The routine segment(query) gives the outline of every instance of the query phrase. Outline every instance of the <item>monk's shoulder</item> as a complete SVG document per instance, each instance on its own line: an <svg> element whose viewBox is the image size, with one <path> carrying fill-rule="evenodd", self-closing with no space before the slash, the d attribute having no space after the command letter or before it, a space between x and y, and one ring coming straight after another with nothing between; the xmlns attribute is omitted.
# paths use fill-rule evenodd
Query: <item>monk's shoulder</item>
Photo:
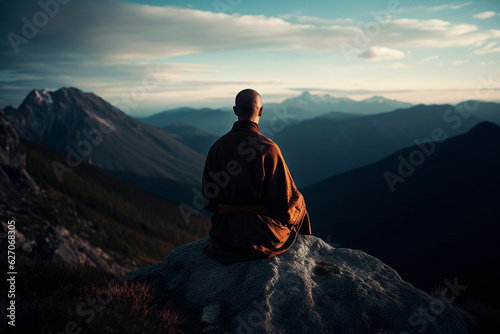
<svg viewBox="0 0 500 334"><path fill-rule="evenodd" d="M263 146L265 153L278 156L281 156L281 151L278 145L273 141L269 138L263 135L260 135L259 137L261 145Z"/></svg>

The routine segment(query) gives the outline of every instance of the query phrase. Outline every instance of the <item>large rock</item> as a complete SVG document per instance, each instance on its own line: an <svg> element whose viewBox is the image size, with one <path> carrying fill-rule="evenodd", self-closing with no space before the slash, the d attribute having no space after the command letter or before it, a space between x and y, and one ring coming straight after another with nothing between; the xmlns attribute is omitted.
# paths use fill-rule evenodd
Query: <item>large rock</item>
<svg viewBox="0 0 500 334"><path fill-rule="evenodd" d="M452 305L448 300L429 296L401 279L394 270L377 259L359 250L334 248L316 237L300 235L295 244L288 252L268 259L248 261L230 265L223 265L203 255L203 249L209 242L208 237L180 247L171 252L163 262L130 273L129 278L135 280L145 279L158 283L165 293L175 294L184 299L188 307L201 313L201 323L205 323L205 332L224 333L440 333L467 333L471 318L466 312ZM450 287L456 294L460 293L460 285L452 279Z"/></svg>

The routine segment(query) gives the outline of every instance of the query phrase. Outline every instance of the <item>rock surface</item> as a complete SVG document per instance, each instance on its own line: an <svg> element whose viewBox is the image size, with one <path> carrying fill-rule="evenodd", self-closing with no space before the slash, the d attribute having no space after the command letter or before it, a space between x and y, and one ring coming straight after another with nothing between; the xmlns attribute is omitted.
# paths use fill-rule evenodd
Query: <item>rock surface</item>
<svg viewBox="0 0 500 334"><path fill-rule="evenodd" d="M175 249L160 263L129 273L128 277L132 280L145 279L156 283L167 293L172 293L185 300L188 307L201 314L200 322L206 327L204 332L217 333L425 333L467 333L472 320L468 313L452 305L448 300L429 296L401 279L394 270L377 259L359 250L334 248L316 237L300 235L295 244L289 251L273 258L243 262L227 266L209 258L202 253L209 241L208 237Z"/></svg>

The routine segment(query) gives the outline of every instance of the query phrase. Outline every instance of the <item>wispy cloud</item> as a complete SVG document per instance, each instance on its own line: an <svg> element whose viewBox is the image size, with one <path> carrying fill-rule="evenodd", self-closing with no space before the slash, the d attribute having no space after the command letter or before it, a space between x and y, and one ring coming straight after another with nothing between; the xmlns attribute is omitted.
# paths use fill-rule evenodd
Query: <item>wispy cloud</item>
<svg viewBox="0 0 500 334"><path fill-rule="evenodd" d="M497 12L491 11L487 11L473 15L474 18L481 19L487 19L492 17L498 14L495 13Z"/></svg>
<svg viewBox="0 0 500 334"><path fill-rule="evenodd" d="M439 59L439 56L435 55L434 56L430 56L423 59L418 62L423 63L430 62L430 61Z"/></svg>
<svg viewBox="0 0 500 334"><path fill-rule="evenodd" d="M436 12L436 11L447 10L456 10L473 4L473 2L468 2L464 3L451 3L438 6L436 6L425 8L429 11Z"/></svg>
<svg viewBox="0 0 500 334"><path fill-rule="evenodd" d="M431 19L394 17L383 25L377 35L365 41L358 36L368 36L364 30L364 22L356 22L349 17L324 18L296 13L278 17L259 15L226 14L187 8L144 5L117 0L70 1L26 44L20 45L21 52L15 54L6 36L10 32L21 34L22 16L31 18L38 8L28 10L25 2L8 2L8 7L17 7L17 11L1 12L0 25L0 61L4 70L0 72L0 98L11 95L15 87L37 88L76 85L82 88L102 87L104 91L117 92L125 87L135 86L144 75L144 69L148 63L161 63L168 91L186 91L186 97L193 93L190 87L207 90L209 84L219 89L235 83L229 81L235 75L225 67L207 64L225 64L224 59L235 66L234 54L269 54L287 51L286 64L298 65L287 56L304 51L308 54L303 73L317 73L306 66L316 66L315 60L336 57L342 61L341 43L347 43L356 48L359 59L351 64L353 70L365 73L366 68L376 67L368 62L407 58L411 54L438 54L437 49L453 48L460 53L459 58L499 52L500 29L484 29L477 25L436 18L437 14L424 13L423 17L435 17ZM467 2L430 7L426 11L434 12L445 9L454 10L471 5ZM387 65L397 70L405 67L404 63L382 65L385 70ZM448 66L454 60L439 53ZM419 61L424 63L440 58L431 56ZM289 77L283 72L284 79L279 84L284 86ZM260 67L256 60L252 67Z"/></svg>
<svg viewBox="0 0 500 334"><path fill-rule="evenodd" d="M377 61L387 59L397 59L405 57L405 53L399 50L378 46L374 46L367 49L358 55L359 57L364 58L371 61Z"/></svg>
<svg viewBox="0 0 500 334"><path fill-rule="evenodd" d="M496 53L500 52L500 46L497 41L489 43L488 44L481 48L476 50L475 53L476 54L480 55L492 53Z"/></svg>
<svg viewBox="0 0 500 334"><path fill-rule="evenodd" d="M451 64L456 65L463 65L469 63L469 60L456 60Z"/></svg>
<svg viewBox="0 0 500 334"><path fill-rule="evenodd" d="M281 18L258 15L230 15L197 10L168 7L159 7L113 2L99 2L94 0L83 3L71 2L65 10L65 16L58 16L34 39L26 46L24 54L32 53L37 55L37 61L63 58L74 63L93 61L102 64L125 64L133 62L168 58L181 55L205 52L216 53L240 49L296 50L297 49L338 52L341 42L352 43L356 35L364 32L356 24L346 25L313 26L301 23L292 23ZM411 47L436 48L453 47L471 47L500 36L500 30L481 31L473 24L453 24L447 21L435 19L424 20L402 18L390 22L377 37L377 44L392 49ZM328 22L318 18L301 16L304 21ZM370 57L375 51L364 48L365 53L364 57ZM23 51L16 60L23 61ZM93 17L92 24L88 22L87 17ZM31 56L29 62L35 61ZM11 23L14 27L19 24Z"/></svg>
<svg viewBox="0 0 500 334"><path fill-rule="evenodd" d="M436 6L425 6L407 7L403 8L403 12L417 11L418 10L430 12L436 12L446 10L456 10L469 6L473 4L473 2L458 3L454 2L452 3Z"/></svg>
<svg viewBox="0 0 500 334"><path fill-rule="evenodd" d="M354 24L354 20L351 18L346 18L328 19L312 16L308 16L297 14L286 14L279 17L299 23L307 24L324 25L350 24Z"/></svg>

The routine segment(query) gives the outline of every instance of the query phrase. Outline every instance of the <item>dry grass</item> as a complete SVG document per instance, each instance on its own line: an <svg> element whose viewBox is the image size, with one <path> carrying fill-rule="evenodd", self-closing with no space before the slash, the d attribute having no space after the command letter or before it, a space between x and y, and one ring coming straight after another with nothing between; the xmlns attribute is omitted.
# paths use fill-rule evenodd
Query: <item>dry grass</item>
<svg viewBox="0 0 500 334"><path fill-rule="evenodd" d="M18 255L17 260L18 274L16 280L16 333L46 333L77 332L80 328L82 333L185 333L190 331L193 320L178 301L159 292L153 287L144 283L133 283L120 280L106 272L88 265L76 266L66 263L43 260ZM5 319L6 299L1 300L2 318ZM6 322L3 320L0 332L5 332ZM6 295L6 288L3 284L0 293ZM1 261L7 260L2 257Z"/></svg>

